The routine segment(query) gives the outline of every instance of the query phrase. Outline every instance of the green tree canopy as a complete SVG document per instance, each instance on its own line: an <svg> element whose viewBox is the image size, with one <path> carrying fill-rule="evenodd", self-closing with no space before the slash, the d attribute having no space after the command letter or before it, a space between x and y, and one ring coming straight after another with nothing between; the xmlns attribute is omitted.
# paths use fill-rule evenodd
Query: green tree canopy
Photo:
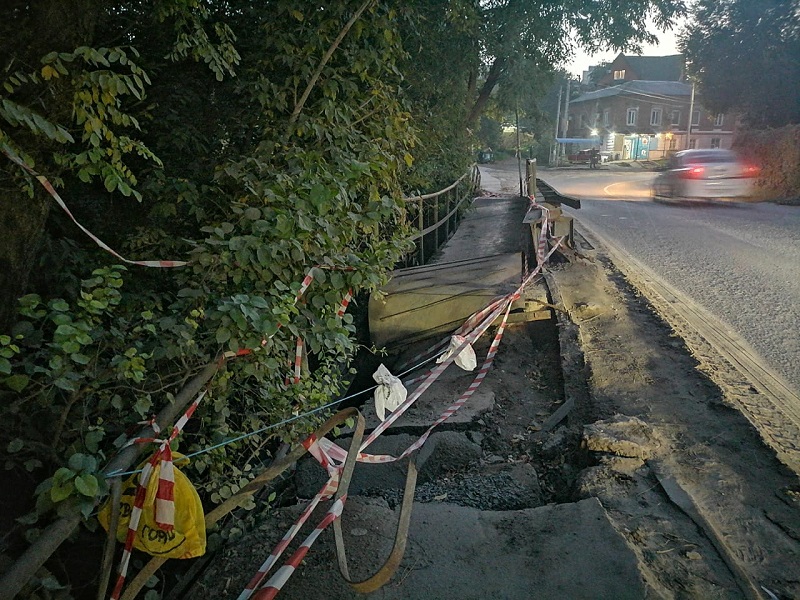
<svg viewBox="0 0 800 600"><path fill-rule="evenodd" d="M800 7L796 0L700 0L695 7L692 21L682 36L681 45L686 56L689 73L696 79L704 105L719 112L738 111L748 123L756 127L775 127L800 122Z"/></svg>
<svg viewBox="0 0 800 600"><path fill-rule="evenodd" d="M613 2L551 2L544 0L494 0L470 3L478 14L477 22L481 23L479 44L482 71L470 79L475 82L466 118L468 124L472 124L483 111L496 87L519 75L521 65L525 65L527 72L550 71L567 61L577 45L591 51L603 48L638 50L641 44L656 41L655 34L647 29L647 21L652 20L658 28L667 28L673 19L685 13L684 0L620 0Z"/></svg>

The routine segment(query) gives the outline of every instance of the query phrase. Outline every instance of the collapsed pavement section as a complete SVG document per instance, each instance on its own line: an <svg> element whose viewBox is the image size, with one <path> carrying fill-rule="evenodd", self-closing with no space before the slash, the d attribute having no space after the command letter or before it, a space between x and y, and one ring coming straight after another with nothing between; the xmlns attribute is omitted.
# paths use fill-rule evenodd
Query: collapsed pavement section
<svg viewBox="0 0 800 600"><path fill-rule="evenodd" d="M548 298L558 309L552 319L509 326L493 366L473 398L431 436L417 457L419 475L406 550L394 577L373 596L381 598L525 598L759 597L759 593L785 599L800 595L797 572L800 523L796 479L786 472L735 412L731 411L660 321L589 247L581 248L590 260L552 271L559 298ZM341 520L353 580L373 574L391 552L406 470L404 461L398 464L357 466ZM303 500L266 512L260 528L225 546L193 590L192 598L236 596L303 509ZM325 530L278 596L288 598L362 598L340 577L331 532ZM472 375L452 368L370 450L396 454L415 440L472 380ZM477 235L491 224L481 206L497 211L496 199L519 211L512 197L479 200L462 228L466 244L460 246L458 233L444 250L452 258L468 260ZM315 494L326 479L325 472L311 460L300 463L288 493L302 499ZM491 231L495 238L509 244L515 233ZM686 510L676 499L681 491L694 499ZM369 404L364 408L371 428L378 422ZM315 528L318 518L307 523L298 540ZM407 356L416 354L425 341L404 349ZM475 346L479 356L490 344L486 339Z"/></svg>

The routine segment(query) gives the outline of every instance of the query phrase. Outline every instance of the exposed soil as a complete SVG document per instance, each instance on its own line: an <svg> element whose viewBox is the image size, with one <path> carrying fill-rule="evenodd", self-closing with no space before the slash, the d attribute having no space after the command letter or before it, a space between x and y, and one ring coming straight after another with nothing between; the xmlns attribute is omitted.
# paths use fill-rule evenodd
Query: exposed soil
<svg viewBox="0 0 800 600"><path fill-rule="evenodd" d="M552 303L559 307L551 321L514 324L507 329L493 367L482 385L495 396L493 406L466 426L456 427L437 439L421 467L410 545L395 577L372 597L380 598L608 598L800 598L800 486L797 473L782 463L737 408L741 394L756 394L744 379L721 387L707 376L714 360L706 355L700 363L669 324L599 250L580 238L580 257L552 267L546 279ZM350 494L343 521L355 578L373 573L391 546L403 477L378 473ZM194 598L236 597L302 509L290 499L289 506L264 514L257 529L224 545L186 597ZM331 531L324 532L278 598L361 598L338 575ZM324 477L316 465L301 465L292 492L306 498ZM441 382L456 399L474 377L466 372ZM600 510L580 536L567 531L576 514L594 514L595 507ZM442 564L439 544L454 547L465 546ZM476 344L479 362L489 340ZM494 535L502 535L501 551L494 550ZM552 526L520 526L540 519ZM560 407L565 417L556 423L552 416ZM468 546L472 534L484 541ZM412 437L419 432L406 428L402 433ZM622 559L631 557L632 571Z"/></svg>

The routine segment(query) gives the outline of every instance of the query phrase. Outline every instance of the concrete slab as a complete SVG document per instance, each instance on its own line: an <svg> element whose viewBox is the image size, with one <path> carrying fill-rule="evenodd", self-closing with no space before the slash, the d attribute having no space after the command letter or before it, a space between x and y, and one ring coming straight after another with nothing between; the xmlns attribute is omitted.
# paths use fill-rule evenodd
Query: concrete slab
<svg viewBox="0 0 800 600"><path fill-rule="evenodd" d="M370 336L373 342L380 347L395 347L457 329L470 315L488 305L496 298L514 291L519 284L521 271L521 259L519 254L498 254L484 257L398 270L393 273L391 281L381 289L381 293L372 295L369 302Z"/></svg>
<svg viewBox="0 0 800 600"><path fill-rule="evenodd" d="M639 599L648 597L635 555L620 534L616 532L599 502L592 498L572 504L555 505L516 511L485 511L448 504L415 503L406 554L394 578L372 596L386 600L524 600L557 598L582 599ZM381 500L351 497L345 508L342 522L351 576L360 581L375 572L390 551L398 515ZM284 600L306 600L313 597L340 600L360 598L337 573L332 532L329 528L321 536L278 597ZM194 591L205 597L231 597L238 593L269 551L272 541L257 531L224 551ZM300 509L279 509L274 517L289 526Z"/></svg>
<svg viewBox="0 0 800 600"><path fill-rule="evenodd" d="M522 237L530 228L522 223L528 207L528 198L516 197L476 198L469 212L459 225L458 229L429 265L395 271L389 284L370 298L369 308L371 340L377 345L393 351L399 346L410 341L432 337L440 333L454 330L472 313L482 308L495 298L513 291L521 280L522 260L520 252Z"/></svg>
<svg viewBox="0 0 800 600"><path fill-rule="evenodd" d="M476 198L470 211L460 224L455 234L450 239L433 262L446 262L507 253L520 253L521 237L524 231L522 222L529 205L528 198L516 196L507 197Z"/></svg>

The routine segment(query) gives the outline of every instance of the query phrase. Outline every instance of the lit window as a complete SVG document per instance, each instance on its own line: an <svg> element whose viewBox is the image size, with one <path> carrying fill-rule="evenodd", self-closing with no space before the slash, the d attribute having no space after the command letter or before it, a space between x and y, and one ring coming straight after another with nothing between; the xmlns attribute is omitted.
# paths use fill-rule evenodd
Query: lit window
<svg viewBox="0 0 800 600"><path fill-rule="evenodd" d="M720 143L721 139L719 138L711 138L711 143L710 147L713 148L720 148Z"/></svg>
<svg viewBox="0 0 800 600"><path fill-rule="evenodd" d="M615 70L613 74L614 80L624 80L625 78L626 71L624 70Z"/></svg>
<svg viewBox="0 0 800 600"><path fill-rule="evenodd" d="M637 115L638 109L634 108L628 108L627 112L626 124L629 126L636 126Z"/></svg>
<svg viewBox="0 0 800 600"><path fill-rule="evenodd" d="M671 125L675 126L679 126L681 113L679 110L673 110L672 112L671 121Z"/></svg>
<svg viewBox="0 0 800 600"><path fill-rule="evenodd" d="M715 118L714 125L716 127L721 127L723 124L724 118L724 114L722 113L717 113Z"/></svg>
<svg viewBox="0 0 800 600"><path fill-rule="evenodd" d="M658 108L652 108L651 113L650 124L654 126L660 126L662 121L662 110L659 106Z"/></svg>

